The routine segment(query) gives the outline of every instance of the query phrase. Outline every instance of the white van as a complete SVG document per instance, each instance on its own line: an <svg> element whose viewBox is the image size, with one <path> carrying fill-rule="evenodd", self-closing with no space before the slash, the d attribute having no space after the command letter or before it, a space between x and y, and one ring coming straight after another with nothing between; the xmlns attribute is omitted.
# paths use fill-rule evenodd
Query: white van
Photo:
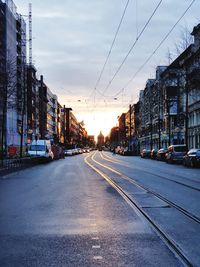
<svg viewBox="0 0 200 267"><path fill-rule="evenodd" d="M28 155L32 158L39 158L47 160L53 160L54 156L52 151L51 148L51 144L49 140L34 140L29 147L28 151Z"/></svg>

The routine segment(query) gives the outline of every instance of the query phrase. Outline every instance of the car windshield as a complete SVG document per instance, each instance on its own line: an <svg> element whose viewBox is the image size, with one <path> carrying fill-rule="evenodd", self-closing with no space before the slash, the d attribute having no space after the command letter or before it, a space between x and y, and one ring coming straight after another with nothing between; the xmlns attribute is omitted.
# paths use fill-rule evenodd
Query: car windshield
<svg viewBox="0 0 200 267"><path fill-rule="evenodd" d="M45 151L45 146L43 145L31 145L29 150L32 151Z"/></svg>
<svg viewBox="0 0 200 267"><path fill-rule="evenodd" d="M197 156L200 157L200 150L197 150L196 153Z"/></svg>
<svg viewBox="0 0 200 267"><path fill-rule="evenodd" d="M184 146L177 146L179 147L174 147L174 151L177 152L186 152L186 147Z"/></svg>
<svg viewBox="0 0 200 267"><path fill-rule="evenodd" d="M188 152L188 155L196 155L197 151L193 150L192 150Z"/></svg>

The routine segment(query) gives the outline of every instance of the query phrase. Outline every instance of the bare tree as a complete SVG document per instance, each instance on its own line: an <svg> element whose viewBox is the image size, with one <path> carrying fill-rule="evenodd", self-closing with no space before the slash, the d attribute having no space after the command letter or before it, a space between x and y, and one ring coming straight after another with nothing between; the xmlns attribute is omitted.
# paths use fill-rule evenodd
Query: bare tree
<svg viewBox="0 0 200 267"><path fill-rule="evenodd" d="M11 107L16 105L16 88L17 84L16 77L16 59L9 59L4 65L4 67L1 72L0 89L0 95L2 107L2 112L1 117L2 115L1 126L1 157L3 160L4 152L4 147L6 150L6 116L7 110Z"/></svg>
<svg viewBox="0 0 200 267"><path fill-rule="evenodd" d="M179 42L175 44L176 55L178 56L185 50L193 43L193 36L192 36L190 31L188 27L187 26L183 26L185 27L182 27L182 29L180 33L180 40Z"/></svg>
<svg viewBox="0 0 200 267"><path fill-rule="evenodd" d="M16 57L11 58L11 56L4 65L4 68L1 69L0 76L0 92L1 114L0 126L1 132L0 143L1 145L0 158L3 159L7 149L7 141L6 126L7 122L6 115L10 110L14 108L21 116L21 123L19 131L20 137L20 157L22 157L23 136L24 130L24 121L25 107L26 103L25 102L25 82L23 79L22 84L20 95L18 95L17 80L17 62ZM22 65L23 69L23 77L25 77L25 64Z"/></svg>

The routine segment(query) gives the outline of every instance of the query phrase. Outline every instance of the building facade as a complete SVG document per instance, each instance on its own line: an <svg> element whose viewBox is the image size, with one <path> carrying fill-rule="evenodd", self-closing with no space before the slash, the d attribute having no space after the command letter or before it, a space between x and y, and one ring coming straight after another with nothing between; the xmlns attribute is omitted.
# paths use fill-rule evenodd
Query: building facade
<svg viewBox="0 0 200 267"><path fill-rule="evenodd" d="M1 85L0 84L1 93L0 100L2 104L1 106L0 115L2 119L0 128L1 136L1 147L6 151L8 146L16 146L18 150L21 154L26 142L27 129L26 120L27 122L26 113L26 25L22 16L17 13L16 7L12 0L4 1L0 0L0 22L1 26L0 33L0 71L2 77L0 81Z"/></svg>

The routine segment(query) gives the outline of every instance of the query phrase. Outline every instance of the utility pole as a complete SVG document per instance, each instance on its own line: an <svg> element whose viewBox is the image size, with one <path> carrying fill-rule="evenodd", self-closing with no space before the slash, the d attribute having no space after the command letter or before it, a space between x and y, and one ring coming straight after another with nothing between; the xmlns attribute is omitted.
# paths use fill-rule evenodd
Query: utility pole
<svg viewBox="0 0 200 267"><path fill-rule="evenodd" d="M186 100L185 115L185 139L186 149L188 149L188 112L189 114L188 109L188 85L186 82L186 91L185 89L186 93Z"/></svg>
<svg viewBox="0 0 200 267"><path fill-rule="evenodd" d="M130 125L129 132L129 151L131 151L130 147L131 149L131 129L132 129L131 125L132 121L131 116L132 112L131 111L131 103L129 106L129 121Z"/></svg>
<svg viewBox="0 0 200 267"><path fill-rule="evenodd" d="M160 82L159 80L158 87L158 127L159 141L159 147L158 147L160 150L161 146L161 125L160 121L161 123L160 112L160 108L161 102L160 104L161 100L161 89Z"/></svg>
<svg viewBox="0 0 200 267"><path fill-rule="evenodd" d="M64 144L66 150L66 109L64 104Z"/></svg>
<svg viewBox="0 0 200 267"><path fill-rule="evenodd" d="M171 143L171 123L170 108L170 101L171 100L167 99L167 103L168 115L168 144L170 147Z"/></svg>

